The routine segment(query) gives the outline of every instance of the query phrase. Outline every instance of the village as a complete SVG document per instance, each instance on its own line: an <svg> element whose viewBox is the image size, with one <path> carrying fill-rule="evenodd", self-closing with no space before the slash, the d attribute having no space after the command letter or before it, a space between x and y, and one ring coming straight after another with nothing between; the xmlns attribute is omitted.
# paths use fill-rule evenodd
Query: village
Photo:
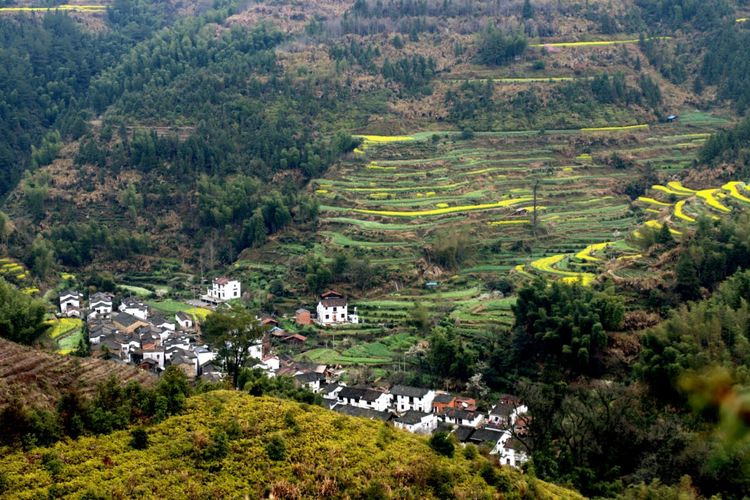
<svg viewBox="0 0 750 500"><path fill-rule="evenodd" d="M519 467L529 459L523 441L530 418L527 407L515 396L505 395L487 412L480 412L475 399L432 389L397 385L388 388L346 384L346 371L337 366L297 361L277 353L277 346L305 344L306 336L283 330L277 318L260 315L257 320L266 333L250 347L251 368L262 371L267 377L287 376L293 378L296 385L321 396L326 407L342 414L390 423L396 427L413 433L428 434L440 431L453 433L458 441L485 447L504 464ZM119 298L111 294L96 291L85 300L82 292L68 290L59 295L59 316L85 319L87 338L92 355L135 366L156 374L163 372L168 366L176 366L192 381L210 383L222 382L226 379L216 347L202 342L199 319L184 312L166 316L150 307L137 297ZM295 312L294 321L300 326L334 327L347 324L358 324L360 320L355 307L350 311L347 297L335 291L327 291L321 294L314 313L302 307ZM220 277L213 280L211 285L195 304L214 310L223 308L231 301L241 299L241 283L236 279Z"/></svg>

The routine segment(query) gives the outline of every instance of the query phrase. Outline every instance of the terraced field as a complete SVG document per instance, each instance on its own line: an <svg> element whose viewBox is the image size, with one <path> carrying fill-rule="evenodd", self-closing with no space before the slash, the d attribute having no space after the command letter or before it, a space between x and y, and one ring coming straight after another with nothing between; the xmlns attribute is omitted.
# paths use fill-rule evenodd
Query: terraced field
<svg viewBox="0 0 750 500"><path fill-rule="evenodd" d="M84 397L91 396L94 392L98 383L114 375L123 385L133 380L148 385L155 383L156 377L142 370L133 367L93 358L80 358L56 355L19 345L0 338L0 408L12 397L17 396L26 401L34 401L35 405L41 407L54 408L57 398L65 392L72 389L79 390Z"/></svg>
<svg viewBox="0 0 750 500"><path fill-rule="evenodd" d="M412 278L406 288L381 300L357 301L360 314L369 323L388 325L401 324L417 301L429 310L442 310L471 334L482 335L512 324L511 299L483 292L483 278L505 276L521 281L539 275L587 284L595 281L609 261L632 262L640 257L633 233L645 223L655 229L665 222L679 236L682 224L698 215L704 207L718 216L734 209L727 204L743 204L750 195L741 184L729 184L717 190L693 191L672 183L662 187L678 194L661 191L657 187L635 203L620 193L634 171L609 167L609 159L614 152L637 165L650 164L665 174L678 173L692 162L697 149L716 128L727 123L720 118L688 110L677 124L627 124L578 130L493 132L479 133L471 140L462 140L456 132L428 132L392 137L362 135L363 143L352 159L333 169L313 186L322 206L323 246L344 248ZM456 272L437 277L415 264L426 259L425 247L460 235L472 249L470 259ZM537 183L537 228L533 228L533 189ZM428 292L421 286L427 281L440 281L437 291ZM678 203L669 200L678 195Z"/></svg>

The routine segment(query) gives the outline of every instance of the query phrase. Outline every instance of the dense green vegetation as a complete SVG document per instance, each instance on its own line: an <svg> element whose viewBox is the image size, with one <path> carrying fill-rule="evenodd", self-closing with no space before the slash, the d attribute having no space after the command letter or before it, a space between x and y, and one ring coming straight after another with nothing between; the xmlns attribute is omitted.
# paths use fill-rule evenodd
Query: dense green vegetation
<svg viewBox="0 0 750 500"><path fill-rule="evenodd" d="M374 498L417 496L421 498L488 497L500 494L508 498L581 498L578 494L504 468L495 468L483 455L456 453L451 459L432 451L426 440L377 422L343 416L317 407L224 391L215 391L188 399L185 413L155 425L132 431L118 431L107 437L90 437L49 448L41 448L31 463L22 452L7 455L2 467L4 491L31 497L41 494L64 495L184 496L193 494L210 497L244 494L253 497L310 497L343 496ZM122 475L125 470L140 477L140 481L124 481ZM108 465L101 467L102 456Z"/></svg>
<svg viewBox="0 0 750 500"><path fill-rule="evenodd" d="M30 344L40 337L49 327L43 321L45 317L46 307L44 303L28 296L19 291L0 277L0 337L19 343Z"/></svg>

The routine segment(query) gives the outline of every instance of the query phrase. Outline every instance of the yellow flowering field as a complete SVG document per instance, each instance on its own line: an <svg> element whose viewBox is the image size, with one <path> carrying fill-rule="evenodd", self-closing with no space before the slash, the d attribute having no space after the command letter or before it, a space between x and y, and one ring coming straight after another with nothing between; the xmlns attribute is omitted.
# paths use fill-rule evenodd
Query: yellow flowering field
<svg viewBox="0 0 750 500"><path fill-rule="evenodd" d="M647 124L635 124L637 125L619 126L595 127L583 128L579 130L583 133L590 132L622 131L637 130L642 130L650 128Z"/></svg>
<svg viewBox="0 0 750 500"><path fill-rule="evenodd" d="M684 220L688 222L695 222L696 219L684 213L683 209L686 202L686 200L681 200L675 204L674 212L677 217Z"/></svg>
<svg viewBox="0 0 750 500"><path fill-rule="evenodd" d="M505 200L499 202L474 205L467 205L450 207L438 208L431 210L409 211L367 210L369 209L353 209L354 212L366 214L396 217L416 217L436 215L483 210L487 210L506 207L516 204L533 200L529 197L524 198L520 198Z"/></svg>

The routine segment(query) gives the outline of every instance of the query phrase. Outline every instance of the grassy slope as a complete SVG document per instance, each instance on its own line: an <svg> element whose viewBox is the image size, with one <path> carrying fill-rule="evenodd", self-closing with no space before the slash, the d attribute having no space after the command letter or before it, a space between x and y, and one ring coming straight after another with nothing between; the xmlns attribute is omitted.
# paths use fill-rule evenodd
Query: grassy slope
<svg viewBox="0 0 750 500"><path fill-rule="evenodd" d="M150 445L147 450L135 451L128 446L129 433L125 431L102 437L87 437L75 442L60 443L51 450L37 449L27 453L17 452L2 460L9 486L8 495L14 498L33 498L45 495L54 482L42 464L41 455L53 450L63 463L55 484L56 490L66 496L78 496L85 492L114 497L210 498L239 497L259 498L271 495L277 498L357 497L375 482L380 483L393 498L434 498L436 484L450 482L452 486L442 492L453 498L494 498L499 494L477 472L486 459L480 456L468 461L461 452L451 459L436 455L423 438L370 421L346 417L321 408L268 398L257 398L230 391L218 391L191 398L186 413L147 429ZM500 473L510 484L509 498L582 498L578 494L504 468ZM207 461L196 457L210 447L211 437L219 429L229 434L228 453L223 459ZM275 436L283 438L287 449L286 458L279 461L269 460L265 445Z"/></svg>
<svg viewBox="0 0 750 500"><path fill-rule="evenodd" d="M0 339L0 407L12 397L16 396L38 407L52 407L63 392L74 388L80 390L84 396L93 393L97 384L113 375L124 384L132 380L149 385L155 380L153 376L132 366L126 366L103 360L89 358L83 359L70 356L54 355Z"/></svg>

